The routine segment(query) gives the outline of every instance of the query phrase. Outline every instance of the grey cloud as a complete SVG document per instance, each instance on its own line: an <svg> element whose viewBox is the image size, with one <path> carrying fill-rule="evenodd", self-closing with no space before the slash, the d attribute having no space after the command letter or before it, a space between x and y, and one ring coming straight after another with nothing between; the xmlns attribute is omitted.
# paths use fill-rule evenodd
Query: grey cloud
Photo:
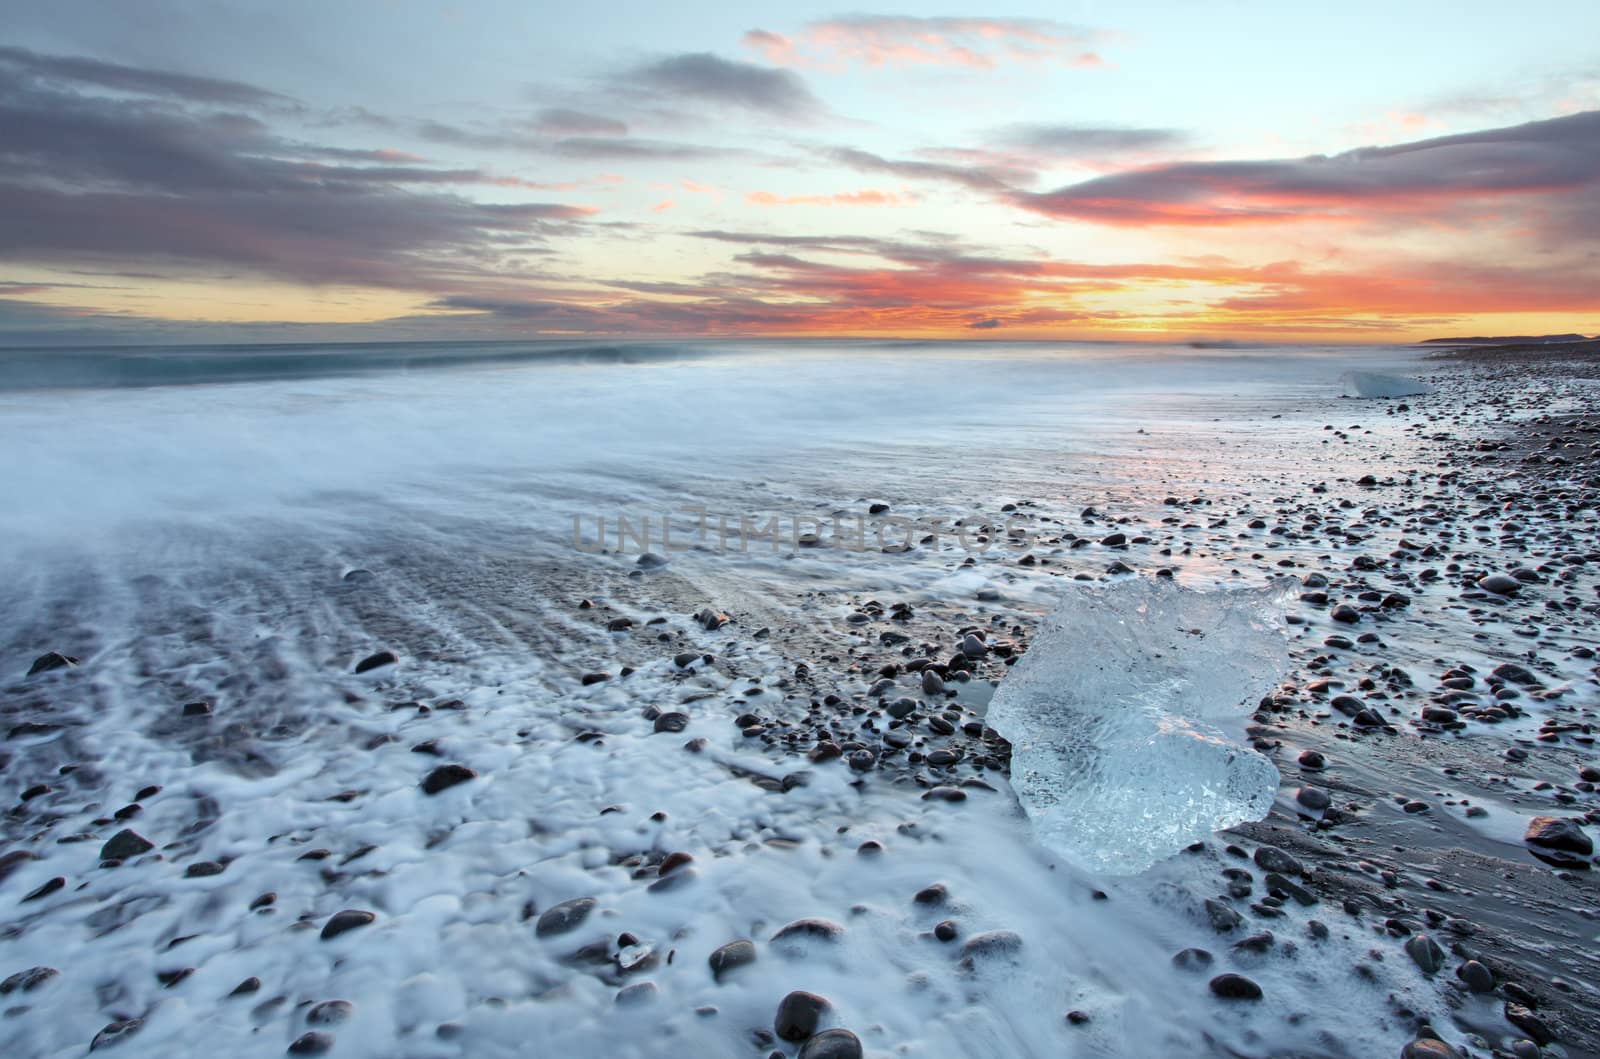
<svg viewBox="0 0 1600 1059"><path fill-rule="evenodd" d="M294 102L289 97L235 81L144 69L84 57L43 55L20 48L0 46L0 63L36 79L97 87L126 93L169 98L199 103L237 105L280 105Z"/></svg>
<svg viewBox="0 0 1600 1059"><path fill-rule="evenodd" d="M440 278L514 267L515 256L551 236L571 233L587 211L555 203L492 204L474 201L442 189L506 181L477 168L446 169L407 164L385 152L359 153L283 140L253 116L199 109L171 99L112 97L43 82L0 62L0 249L11 260L103 267L131 260L165 269L232 268L311 282L350 282L423 289L440 286ZM145 71L153 83L165 83L160 72Z"/></svg>
<svg viewBox="0 0 1600 1059"><path fill-rule="evenodd" d="M1054 157L1098 157L1179 146L1187 139L1179 130L1155 128L1089 126L1068 124L1014 124L995 131L993 141L1007 148Z"/></svg>
<svg viewBox="0 0 1600 1059"><path fill-rule="evenodd" d="M657 60L632 69L618 79L619 87L637 94L663 94L687 100L737 108L788 119L802 119L817 116L824 109L799 76L791 72L723 58L710 53L688 53Z"/></svg>
<svg viewBox="0 0 1600 1059"><path fill-rule="evenodd" d="M882 173L909 179L926 180L953 184L982 192L1002 192L1010 190L1005 174L984 166L967 166L934 162L887 159L881 156L854 148L838 147L824 150L824 155L830 160L861 172Z"/></svg>
<svg viewBox="0 0 1600 1059"><path fill-rule="evenodd" d="M563 136L606 136L611 137L626 136L629 131L628 125L623 121L587 112L564 108L544 108L535 114L531 125L537 131L546 135Z"/></svg>
<svg viewBox="0 0 1600 1059"><path fill-rule="evenodd" d="M1337 155L1282 160L1193 162L1131 170L1037 194L1015 193L1015 204L1050 216L1118 224L1207 224L1241 220L1284 219L1393 204L1412 210L1502 194L1518 193L1554 196L1564 210L1591 219L1600 209L1594 190L1600 183L1600 111L1588 111L1562 117L1390 146L1362 148Z"/></svg>

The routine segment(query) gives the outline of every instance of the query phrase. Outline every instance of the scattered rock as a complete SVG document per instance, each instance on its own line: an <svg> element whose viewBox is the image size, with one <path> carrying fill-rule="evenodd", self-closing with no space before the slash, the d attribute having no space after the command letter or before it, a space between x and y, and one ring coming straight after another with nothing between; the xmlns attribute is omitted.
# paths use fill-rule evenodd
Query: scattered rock
<svg viewBox="0 0 1600 1059"><path fill-rule="evenodd" d="M1523 839L1528 844L1582 856L1591 856L1594 850L1593 842L1576 822L1568 818L1537 816L1530 820Z"/></svg>
<svg viewBox="0 0 1600 1059"><path fill-rule="evenodd" d="M1209 921L1214 930L1219 933L1228 933L1241 925L1243 919L1236 910L1221 900L1212 898L1205 900L1203 906Z"/></svg>
<svg viewBox="0 0 1600 1059"><path fill-rule="evenodd" d="M1263 994L1259 985L1247 977L1234 973L1223 973L1211 979L1209 985L1211 992L1217 997L1230 1000L1259 1000Z"/></svg>
<svg viewBox="0 0 1600 1059"><path fill-rule="evenodd" d="M293 1055L320 1055L329 1051L335 1043L335 1039L332 1034L316 1031L311 1031L302 1035L290 1044L287 1049L287 1053Z"/></svg>
<svg viewBox="0 0 1600 1059"><path fill-rule="evenodd" d="M75 666L79 663L77 659L57 652L50 652L35 659L27 673L29 677L42 673L58 669Z"/></svg>
<svg viewBox="0 0 1600 1059"><path fill-rule="evenodd" d="M90 1045L91 1051L121 1043L136 1034L142 1028L143 1020L138 1018L132 1018L112 1022L96 1034Z"/></svg>
<svg viewBox="0 0 1600 1059"><path fill-rule="evenodd" d="M344 1000L332 1000L318 1003L308 1010L306 1017L307 1023L311 1025L333 1025L346 1020L353 1011L353 1004Z"/></svg>
<svg viewBox="0 0 1600 1059"><path fill-rule="evenodd" d="M654 722L654 731L658 733L681 733L687 728L690 721L689 715L681 712L667 712L657 717Z"/></svg>
<svg viewBox="0 0 1600 1059"><path fill-rule="evenodd" d="M813 917L800 919L785 925L772 936L771 943L776 944L815 941L831 943L843 938L844 928L838 924L828 920Z"/></svg>
<svg viewBox="0 0 1600 1059"><path fill-rule="evenodd" d="M720 983L725 976L738 968L754 962L758 956L754 943L746 939L740 939L723 945L711 953L708 961L714 980Z"/></svg>
<svg viewBox="0 0 1600 1059"><path fill-rule="evenodd" d="M979 963L1015 959L1023 948L1023 940L1017 933L1007 930L992 930L973 935L964 942L960 949L961 965L968 970L974 969Z"/></svg>
<svg viewBox="0 0 1600 1059"><path fill-rule="evenodd" d="M322 941L330 940L348 931L369 925L375 921L375 913L363 910L347 909L337 913L328 920L320 934Z"/></svg>
<svg viewBox="0 0 1600 1059"><path fill-rule="evenodd" d="M362 674L381 667L396 664L398 660L397 656L391 651L385 650L377 652L366 657L356 664L354 670L355 674Z"/></svg>
<svg viewBox="0 0 1600 1059"><path fill-rule="evenodd" d="M1466 960L1456 970L1456 975L1472 993L1481 994L1492 992L1495 985L1494 976L1485 965L1476 960Z"/></svg>
<svg viewBox="0 0 1600 1059"><path fill-rule="evenodd" d="M822 1019L832 1007L826 999L816 994L803 991L793 991L786 995L780 1003L774 1021L774 1030L778 1037L786 1041L797 1042L805 1040L815 1034Z"/></svg>
<svg viewBox="0 0 1600 1059"><path fill-rule="evenodd" d="M859 1038L849 1030L836 1028L823 1031L810 1038L800 1049L797 1059L862 1059L863 1051Z"/></svg>
<svg viewBox="0 0 1600 1059"><path fill-rule="evenodd" d="M1431 937L1423 933L1416 933L1407 939L1404 946L1406 952L1424 973L1431 976L1439 971L1444 966L1446 953Z"/></svg>
<svg viewBox="0 0 1600 1059"><path fill-rule="evenodd" d="M629 984L618 991L614 999L615 1005L619 1007L633 1007L646 1005L653 1002L659 996L659 989L653 981L642 981Z"/></svg>
<svg viewBox="0 0 1600 1059"><path fill-rule="evenodd" d="M1507 574L1497 572L1481 578L1477 581L1478 587L1495 594L1504 595L1514 595L1522 588L1522 582Z"/></svg>
<svg viewBox="0 0 1600 1059"><path fill-rule="evenodd" d="M548 909L539 917L535 929L536 936L541 937L555 936L567 933L579 927L588 917L598 904L594 898L582 897L562 902Z"/></svg>
<svg viewBox="0 0 1600 1059"><path fill-rule="evenodd" d="M420 784L422 791L428 795L435 795L449 788L474 779L477 775L476 771L459 764L446 764L430 771Z"/></svg>
<svg viewBox="0 0 1600 1059"><path fill-rule="evenodd" d="M1315 787L1301 787L1296 792L1296 801L1305 808L1313 812L1321 812L1329 808L1331 804L1331 799L1327 792Z"/></svg>
<svg viewBox="0 0 1600 1059"><path fill-rule="evenodd" d="M1286 875L1299 875L1303 871L1300 863L1290 855L1273 847L1261 846L1255 852L1253 858L1256 864L1266 871L1277 872Z"/></svg>
<svg viewBox="0 0 1600 1059"><path fill-rule="evenodd" d="M13 974L0 982L0 995L8 995L14 992L30 992L58 976L59 972L53 968L41 965Z"/></svg>
<svg viewBox="0 0 1600 1059"><path fill-rule="evenodd" d="M101 861L125 861L149 851L155 848L152 843L134 831L126 829L119 832L106 842L102 848L100 855Z"/></svg>

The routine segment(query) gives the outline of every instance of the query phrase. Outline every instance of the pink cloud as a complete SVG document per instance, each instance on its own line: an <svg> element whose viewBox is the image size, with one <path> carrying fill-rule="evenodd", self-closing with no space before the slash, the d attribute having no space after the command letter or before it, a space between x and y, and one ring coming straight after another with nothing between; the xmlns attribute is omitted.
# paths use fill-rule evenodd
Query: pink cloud
<svg viewBox="0 0 1600 1059"><path fill-rule="evenodd" d="M1002 62L1053 62L1076 67L1105 66L1104 60L1090 46L1102 38L1102 34L1045 19L884 16L849 16L812 23L790 37L757 28L746 33L741 42L774 65L831 69L857 64L873 67L927 65L990 69Z"/></svg>
<svg viewBox="0 0 1600 1059"><path fill-rule="evenodd" d="M865 189L860 191L826 194L781 196L771 192L759 191L747 193L745 202L749 205L767 208L789 206L888 206L893 207L910 205L920 200L914 195L906 192L893 192L874 189Z"/></svg>

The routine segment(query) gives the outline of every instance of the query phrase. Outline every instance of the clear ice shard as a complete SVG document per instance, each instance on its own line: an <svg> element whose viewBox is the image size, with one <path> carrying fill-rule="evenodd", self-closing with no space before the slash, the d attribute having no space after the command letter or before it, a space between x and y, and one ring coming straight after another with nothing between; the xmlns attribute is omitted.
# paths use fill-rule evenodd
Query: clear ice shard
<svg viewBox="0 0 1600 1059"><path fill-rule="evenodd" d="M998 686L986 713L986 723L1012 743L1011 783L1040 843L1089 871L1134 875L1215 830L1266 816L1278 789L1279 774L1274 764L1242 743L1246 718L1290 668L1282 609L1295 584L1288 578L1254 589L1191 590L1164 579L1139 578L1093 586L1072 584L1038 630L1029 648Z"/></svg>
<svg viewBox="0 0 1600 1059"><path fill-rule="evenodd" d="M1361 371L1347 371L1339 378L1345 396L1360 398L1390 398L1428 394L1432 391L1429 385L1420 381L1400 376Z"/></svg>

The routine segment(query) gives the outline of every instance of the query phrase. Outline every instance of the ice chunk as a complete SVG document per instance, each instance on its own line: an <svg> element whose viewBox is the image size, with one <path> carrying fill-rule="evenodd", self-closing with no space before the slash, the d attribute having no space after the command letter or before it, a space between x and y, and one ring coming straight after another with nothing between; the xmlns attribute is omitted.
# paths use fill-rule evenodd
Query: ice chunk
<svg viewBox="0 0 1600 1059"><path fill-rule="evenodd" d="M1391 398L1429 394L1432 388L1425 383L1405 377L1364 371L1347 371L1340 378L1345 396L1361 398Z"/></svg>
<svg viewBox="0 0 1600 1059"><path fill-rule="evenodd" d="M1160 579L1136 579L1100 586L1073 585L1038 630L1030 647L997 688L987 711L986 722L1012 743L1011 782L1040 842L1084 868L1131 875L1218 829L1265 816L1273 801L1280 779L1274 764L1242 744L1244 719L1289 669L1282 608L1294 583L1284 578L1264 588L1200 592Z"/></svg>

